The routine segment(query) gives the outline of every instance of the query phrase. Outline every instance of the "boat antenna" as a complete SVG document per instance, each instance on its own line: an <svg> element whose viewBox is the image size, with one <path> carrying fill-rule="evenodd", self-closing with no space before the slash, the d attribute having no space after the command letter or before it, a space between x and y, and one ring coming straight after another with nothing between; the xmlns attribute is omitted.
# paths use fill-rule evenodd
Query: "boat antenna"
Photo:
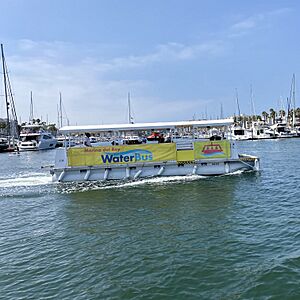
<svg viewBox="0 0 300 300"><path fill-rule="evenodd" d="M241 115L239 101L238 91L236 87L235 91L236 93L236 101L238 112L239 117Z"/></svg>

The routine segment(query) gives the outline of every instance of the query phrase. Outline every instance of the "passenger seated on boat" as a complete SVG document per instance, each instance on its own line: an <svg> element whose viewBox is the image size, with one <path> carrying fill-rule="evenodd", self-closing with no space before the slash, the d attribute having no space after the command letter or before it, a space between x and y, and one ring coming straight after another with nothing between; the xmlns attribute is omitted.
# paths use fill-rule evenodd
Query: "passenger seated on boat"
<svg viewBox="0 0 300 300"><path fill-rule="evenodd" d="M163 134L160 134L158 138L158 143L164 143L165 140Z"/></svg>
<svg viewBox="0 0 300 300"><path fill-rule="evenodd" d="M171 137L169 136L165 138L165 143L170 143L171 141Z"/></svg>
<svg viewBox="0 0 300 300"><path fill-rule="evenodd" d="M84 145L88 147L91 147L92 146L90 140L90 134L89 133L85 133Z"/></svg>
<svg viewBox="0 0 300 300"><path fill-rule="evenodd" d="M211 136L210 139L212 141L217 140L221 140L222 139L221 136L215 135Z"/></svg>

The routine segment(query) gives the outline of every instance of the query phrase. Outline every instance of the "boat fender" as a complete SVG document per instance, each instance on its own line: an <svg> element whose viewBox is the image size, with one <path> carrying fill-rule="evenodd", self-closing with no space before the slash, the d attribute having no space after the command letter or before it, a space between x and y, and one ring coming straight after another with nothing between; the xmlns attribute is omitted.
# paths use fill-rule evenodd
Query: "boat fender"
<svg viewBox="0 0 300 300"><path fill-rule="evenodd" d="M59 176L58 181L59 182L61 182L63 179L65 175L65 170L63 170Z"/></svg>
<svg viewBox="0 0 300 300"><path fill-rule="evenodd" d="M225 163L224 167L225 165L225 172L227 175L230 171L229 164L227 163Z"/></svg>
<svg viewBox="0 0 300 300"><path fill-rule="evenodd" d="M88 180L90 176L91 170L87 170L85 176L84 175L84 180L87 181Z"/></svg>
<svg viewBox="0 0 300 300"><path fill-rule="evenodd" d="M197 171L198 166L196 165L194 165L192 173L192 175L195 175Z"/></svg>
<svg viewBox="0 0 300 300"><path fill-rule="evenodd" d="M134 176L134 179L136 179L141 175L142 171L143 170L139 170Z"/></svg>
<svg viewBox="0 0 300 300"><path fill-rule="evenodd" d="M157 175L159 176L163 174L162 173L164 172L165 167L163 165L159 170Z"/></svg>
<svg viewBox="0 0 300 300"><path fill-rule="evenodd" d="M130 176L130 169L128 166L126 169L126 173L125 177L127 180Z"/></svg>
<svg viewBox="0 0 300 300"><path fill-rule="evenodd" d="M107 180L109 172L109 169L105 169L104 176L104 178L102 179Z"/></svg>
<svg viewBox="0 0 300 300"><path fill-rule="evenodd" d="M255 159L254 164L254 169L255 171L259 171L260 167L259 160L257 159Z"/></svg>

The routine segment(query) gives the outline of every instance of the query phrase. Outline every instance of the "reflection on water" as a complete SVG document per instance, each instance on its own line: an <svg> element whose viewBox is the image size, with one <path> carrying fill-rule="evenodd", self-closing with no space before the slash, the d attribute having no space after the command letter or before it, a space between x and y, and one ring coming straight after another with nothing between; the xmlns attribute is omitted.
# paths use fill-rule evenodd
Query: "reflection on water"
<svg viewBox="0 0 300 300"><path fill-rule="evenodd" d="M194 299L298 299L300 275L300 237L299 233L300 197L300 163L297 159L300 143L300 139L296 140L247 142L239 144L240 152L261 156L261 173L252 172L220 177L187 177L155 178L135 181L75 183L57 184L51 183L48 171L39 167L52 163L54 152L28 153L17 156L0 156L2 171L0 175L0 268L0 284L1 296L5 299L21 299L33 294L36 299L181 299L185 298Z"/></svg>

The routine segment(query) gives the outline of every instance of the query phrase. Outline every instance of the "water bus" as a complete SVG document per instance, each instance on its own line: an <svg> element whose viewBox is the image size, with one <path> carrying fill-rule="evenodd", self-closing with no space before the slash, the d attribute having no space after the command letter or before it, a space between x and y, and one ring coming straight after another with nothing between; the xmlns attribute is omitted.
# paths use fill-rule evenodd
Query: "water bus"
<svg viewBox="0 0 300 300"><path fill-rule="evenodd" d="M76 126L65 126L60 129L61 134L68 136L83 135L87 132L102 139L106 136L107 140L103 144L99 143L95 146L88 147L83 145L72 147L57 148L55 164L50 170L53 181L65 182L70 181L81 181L133 179L156 176L217 175L232 173L240 170L245 171L259 171L259 157L237 153L234 142L226 139L222 136L211 135L210 137L201 137L198 132L209 131L213 128L220 128L223 132L233 124L233 119L224 119L222 120L169 122L147 123ZM139 143L128 143L128 137L131 135L135 137L140 136ZM153 139L153 132L159 132L159 139ZM127 137L124 142L120 139L121 135ZM164 135L169 137L164 139Z"/></svg>

